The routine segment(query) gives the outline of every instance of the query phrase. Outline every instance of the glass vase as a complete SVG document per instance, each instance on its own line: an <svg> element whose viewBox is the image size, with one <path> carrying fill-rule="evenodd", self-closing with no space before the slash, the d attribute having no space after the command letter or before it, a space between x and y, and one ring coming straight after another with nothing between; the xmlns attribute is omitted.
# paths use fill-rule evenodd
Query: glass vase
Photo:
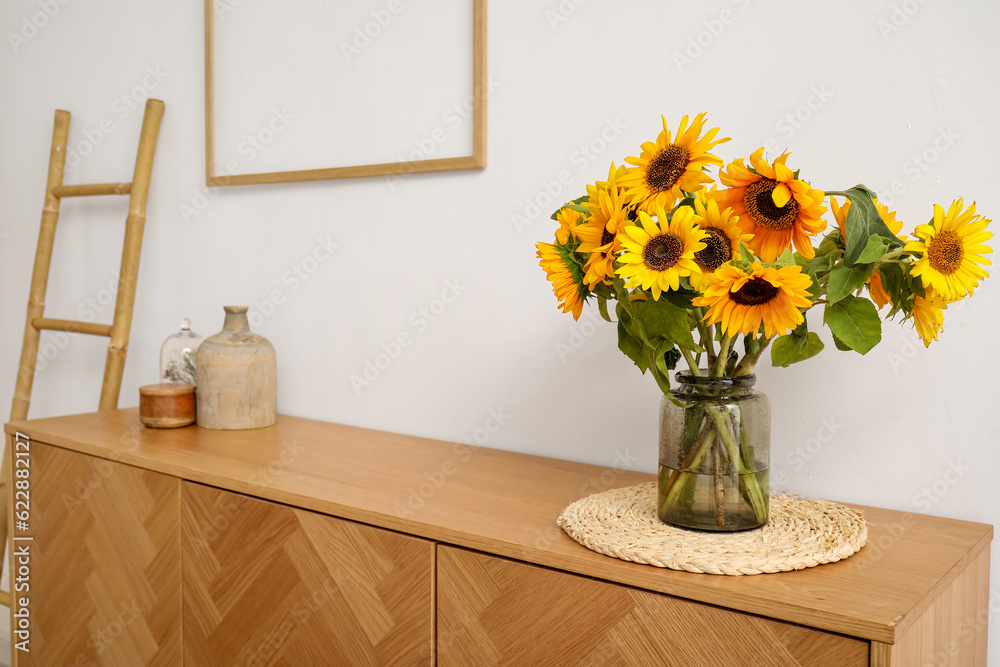
<svg viewBox="0 0 1000 667"><path fill-rule="evenodd" d="M187 318L181 320L181 330L167 338L161 346L160 355L160 381L166 383L189 383L194 384L196 380L196 370L197 351L203 340L201 336L191 330L191 324Z"/></svg>
<svg viewBox="0 0 1000 667"><path fill-rule="evenodd" d="M766 395L754 389L755 375L717 378L679 373L675 377L678 385L669 392L680 406L666 396L662 396L660 410L658 495L658 515L661 521L679 527L709 531L730 532L757 528L767 523L769 492L770 404Z"/></svg>

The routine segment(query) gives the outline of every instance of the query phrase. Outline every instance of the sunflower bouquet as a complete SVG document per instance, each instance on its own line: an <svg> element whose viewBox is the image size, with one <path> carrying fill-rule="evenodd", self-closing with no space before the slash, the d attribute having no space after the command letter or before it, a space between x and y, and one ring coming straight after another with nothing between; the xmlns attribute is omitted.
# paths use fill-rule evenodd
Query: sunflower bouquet
<svg viewBox="0 0 1000 667"><path fill-rule="evenodd" d="M537 243L537 255L562 309L578 319L586 302L595 302L603 319L617 323L619 349L644 373L649 372L669 401L685 409L693 403L671 387L669 375L683 358L689 376L730 380L748 377L768 348L772 365L786 367L819 354L825 345L808 327L804 312L819 306L837 349L865 354L881 341L883 318L911 321L926 346L939 337L947 305L971 295L986 273L990 222L958 198L947 209L935 204L930 221L917 226L910 237L898 236L903 224L866 186L824 191L813 187L786 164L789 153L767 161L763 149L725 165L711 150L730 139L718 136L719 128L706 129L704 112L691 119L686 115L672 134L664 117L662 133L619 167L612 163L607 179L587 186L587 194L563 206L551 216L558 222L554 243ZM660 518L675 504L697 496L696 471L726 469L739 474L738 495L760 525L767 520L767 478L753 475L755 462L742 425L719 410L705 409L685 420L686 446L682 456L689 465L660 469ZM721 494L719 479L707 481L714 493ZM827 232L827 200L835 225Z"/></svg>

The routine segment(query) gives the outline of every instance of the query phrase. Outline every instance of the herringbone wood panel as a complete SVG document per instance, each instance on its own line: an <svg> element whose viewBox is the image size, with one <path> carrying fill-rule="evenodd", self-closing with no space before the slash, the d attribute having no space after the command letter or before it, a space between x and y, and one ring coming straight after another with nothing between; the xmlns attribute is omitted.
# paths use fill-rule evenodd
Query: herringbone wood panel
<svg viewBox="0 0 1000 667"><path fill-rule="evenodd" d="M182 483L182 521L184 540L184 639L185 665L204 667L239 665L360 667L371 665L431 665L433 652L434 545L430 542L367 526L186 482Z"/></svg>
<svg viewBox="0 0 1000 667"><path fill-rule="evenodd" d="M151 665L175 667L181 663L179 488L178 479L34 442L31 446L31 518L28 531L18 530L15 535L33 535L30 580L31 639L29 652L17 652L19 666L95 665L111 667Z"/></svg>
<svg viewBox="0 0 1000 667"><path fill-rule="evenodd" d="M517 666L563 666L614 667L655 665L665 667L860 667L868 665L869 644L863 641L555 571L441 545L438 550L438 666L443 667Z"/></svg>

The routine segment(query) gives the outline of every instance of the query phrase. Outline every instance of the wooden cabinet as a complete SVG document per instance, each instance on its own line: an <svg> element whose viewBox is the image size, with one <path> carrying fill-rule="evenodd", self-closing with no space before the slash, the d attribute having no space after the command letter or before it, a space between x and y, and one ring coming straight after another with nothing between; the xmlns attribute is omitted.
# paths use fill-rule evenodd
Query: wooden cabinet
<svg viewBox="0 0 1000 667"><path fill-rule="evenodd" d="M8 456L15 457L15 432L30 447L30 510L15 528L10 560L15 585L23 575L30 590L14 592L12 629L30 629L30 653L17 650L18 634L12 632L14 665L195 665L286 665L597 666L636 665L911 667L985 665L989 602L989 560L992 526L865 507L870 544L846 561L790 573L737 577L689 574L622 561L593 553L571 540L554 523L563 506L592 492L649 481L649 475L280 416L276 426L248 431L143 429L133 409L7 424ZM11 520L24 510L12 501Z"/></svg>
<svg viewBox="0 0 1000 667"><path fill-rule="evenodd" d="M179 479L33 441L30 451L29 521L26 528L15 528L11 564L16 563L16 552L27 550L29 571L26 591L12 590L12 612L18 598L26 597L30 624L30 652L14 651L19 666L62 667L139 665L174 666L181 663Z"/></svg>
<svg viewBox="0 0 1000 667"><path fill-rule="evenodd" d="M438 555L438 666L447 667L546 665L589 665L600 667L639 665L686 667L705 665L779 667L866 667L869 663L869 642L740 613L473 552L442 546Z"/></svg>
<svg viewBox="0 0 1000 667"><path fill-rule="evenodd" d="M184 481L181 492L183 548L183 615L185 665L268 665L298 667L309 665L430 665L433 651L433 606L434 544L427 541Z"/></svg>

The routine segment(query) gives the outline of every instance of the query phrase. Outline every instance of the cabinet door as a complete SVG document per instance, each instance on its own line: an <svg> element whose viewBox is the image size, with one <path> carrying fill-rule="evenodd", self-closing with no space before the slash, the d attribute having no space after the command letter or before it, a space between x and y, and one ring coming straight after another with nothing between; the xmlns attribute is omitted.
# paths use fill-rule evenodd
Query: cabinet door
<svg viewBox="0 0 1000 667"><path fill-rule="evenodd" d="M14 651L18 666L50 667L54 665L81 666L161 665L173 667L181 663L179 482L176 478L34 442L30 443L30 516L27 527L16 527L13 551L28 549L28 591L18 592L12 576L13 599L27 596L30 628L29 652Z"/></svg>
<svg viewBox="0 0 1000 667"><path fill-rule="evenodd" d="M371 665L431 665L433 656L434 543L376 528L188 482L182 482L184 638L185 665L212 667L220 665L342 665L356 667Z"/></svg>
<svg viewBox="0 0 1000 667"><path fill-rule="evenodd" d="M868 666L869 647L867 642L649 592L454 548L438 546L438 663L439 667L519 666L530 665L592 667L645 666L678 667L791 666L839 667Z"/></svg>

